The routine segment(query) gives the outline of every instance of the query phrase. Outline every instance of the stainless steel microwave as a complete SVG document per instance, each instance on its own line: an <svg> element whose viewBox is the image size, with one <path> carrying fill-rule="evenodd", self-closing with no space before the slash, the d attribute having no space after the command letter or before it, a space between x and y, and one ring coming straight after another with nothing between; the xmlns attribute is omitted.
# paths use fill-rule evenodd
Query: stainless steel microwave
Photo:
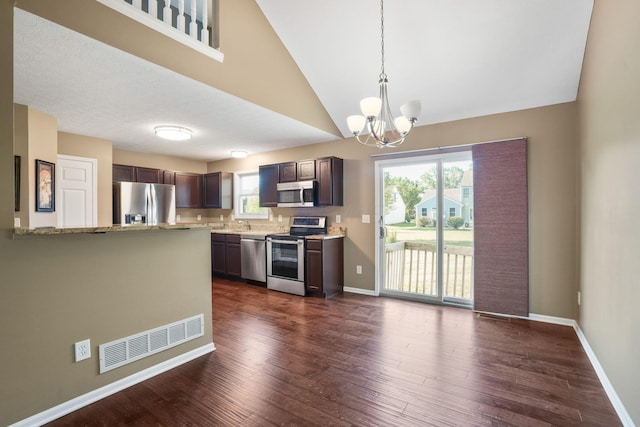
<svg viewBox="0 0 640 427"><path fill-rule="evenodd" d="M277 183L277 207L313 207L316 203L317 182L312 180L304 181L281 183Z"/></svg>

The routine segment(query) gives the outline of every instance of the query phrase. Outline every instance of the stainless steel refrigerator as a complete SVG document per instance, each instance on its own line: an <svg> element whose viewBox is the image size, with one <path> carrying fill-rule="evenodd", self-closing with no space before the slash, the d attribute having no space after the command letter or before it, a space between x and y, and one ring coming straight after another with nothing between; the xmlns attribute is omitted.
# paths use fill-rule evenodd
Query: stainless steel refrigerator
<svg viewBox="0 0 640 427"><path fill-rule="evenodd" d="M175 224L176 211L175 194L175 186L167 184L154 184L125 182L113 183L113 224L128 225L146 225Z"/></svg>

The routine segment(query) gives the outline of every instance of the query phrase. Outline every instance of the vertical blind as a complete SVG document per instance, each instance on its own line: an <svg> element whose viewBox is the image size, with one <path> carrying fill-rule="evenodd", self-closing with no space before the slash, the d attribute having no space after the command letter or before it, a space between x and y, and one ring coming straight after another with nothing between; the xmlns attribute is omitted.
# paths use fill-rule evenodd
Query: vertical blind
<svg viewBox="0 0 640 427"><path fill-rule="evenodd" d="M472 149L473 158L474 206L474 309L479 311L524 316L529 315L528 276L528 202L527 179L527 142L525 138L513 140L474 145Z"/></svg>

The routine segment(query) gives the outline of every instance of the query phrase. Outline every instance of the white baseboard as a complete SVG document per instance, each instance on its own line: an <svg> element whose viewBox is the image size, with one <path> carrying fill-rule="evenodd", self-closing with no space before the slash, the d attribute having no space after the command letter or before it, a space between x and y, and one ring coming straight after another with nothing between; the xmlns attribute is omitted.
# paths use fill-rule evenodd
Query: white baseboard
<svg viewBox="0 0 640 427"><path fill-rule="evenodd" d="M528 317L530 320L541 321L539 322L549 323L573 327L577 327L577 322L573 319L557 317L530 313Z"/></svg>
<svg viewBox="0 0 640 427"><path fill-rule="evenodd" d="M572 319L533 314L528 316L532 320L568 326L573 327L605 391L615 410L624 426L629 427L636 427L634 422L621 401L592 348L590 346L586 337L577 322Z"/></svg>
<svg viewBox="0 0 640 427"><path fill-rule="evenodd" d="M120 391L167 371L215 350L214 344L210 343L168 360L102 387L80 396L13 424L8 427L27 427L40 426Z"/></svg>
<svg viewBox="0 0 640 427"><path fill-rule="evenodd" d="M343 287L343 292L353 293L358 294L372 296L378 296L378 294L373 290L367 290L359 288L351 287Z"/></svg>

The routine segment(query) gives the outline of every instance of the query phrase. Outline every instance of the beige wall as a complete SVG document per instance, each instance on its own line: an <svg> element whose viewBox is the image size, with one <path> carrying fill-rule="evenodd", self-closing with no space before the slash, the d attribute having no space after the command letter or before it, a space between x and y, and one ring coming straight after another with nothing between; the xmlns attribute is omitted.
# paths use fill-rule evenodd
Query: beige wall
<svg viewBox="0 0 640 427"><path fill-rule="evenodd" d="M28 238L14 238L12 231L14 214L13 167L13 0L0 0L0 144L0 343L0 425L7 425L187 351L211 343L210 235L207 229L188 231L128 232L111 234ZM98 374L97 345L118 338L185 318L200 313L205 313L205 336L198 339L102 375ZM87 338L91 339L93 357L89 360L74 364L72 347L73 343ZM48 127L48 119L36 114L26 114L22 123L32 120L28 125ZM50 158L55 161L55 152Z"/></svg>
<svg viewBox="0 0 640 427"><path fill-rule="evenodd" d="M232 159L209 163L209 171L242 171L257 170L259 165L294 160L300 160L332 155L345 159L344 190L344 207L314 208L313 214L329 215L332 226L336 215L341 213L343 225L348 228L348 237L345 242L345 285L368 290L374 290L375 224L361 224L361 214L374 215L375 208L374 181L374 163L370 155L391 152L409 151L524 136L528 137L529 216L530 312L574 319L577 315L576 293L577 289L575 244L576 240L577 143L576 124L577 112L575 103L476 118L416 128L400 149L383 151L362 146L352 139L261 154L242 159ZM288 217L296 212L292 209L273 209L276 219L278 214ZM363 265L363 275L355 275L356 265ZM307 214L312 211L303 209L297 212Z"/></svg>
<svg viewBox="0 0 640 427"><path fill-rule="evenodd" d="M22 105L14 105L14 114L16 118L14 128L17 136L14 142L14 149L16 154L21 156L21 210L14 215L21 220L21 226L32 228L57 226L57 212L35 212L36 194L36 159L46 161L55 164L57 155L57 122L55 118L32 108Z"/></svg>
<svg viewBox="0 0 640 427"><path fill-rule="evenodd" d="M145 167L167 170L196 173L207 173L207 164L203 161L193 160L158 154L134 152L114 149L113 152L113 164L120 164Z"/></svg>
<svg viewBox="0 0 640 427"><path fill-rule="evenodd" d="M638 51L640 3L633 0L596 0L588 40L578 100L580 116L581 153L581 281L582 303L579 316L580 325L618 394L635 423L640 425L640 312L637 305L640 300L640 240L636 231L640 209L640 176L638 170L640 155L640 49Z"/></svg>
<svg viewBox="0 0 640 427"><path fill-rule="evenodd" d="M58 132L58 154L96 159L97 161L97 177L98 181L97 185L98 197L98 226L112 226L112 141L80 135Z"/></svg>

